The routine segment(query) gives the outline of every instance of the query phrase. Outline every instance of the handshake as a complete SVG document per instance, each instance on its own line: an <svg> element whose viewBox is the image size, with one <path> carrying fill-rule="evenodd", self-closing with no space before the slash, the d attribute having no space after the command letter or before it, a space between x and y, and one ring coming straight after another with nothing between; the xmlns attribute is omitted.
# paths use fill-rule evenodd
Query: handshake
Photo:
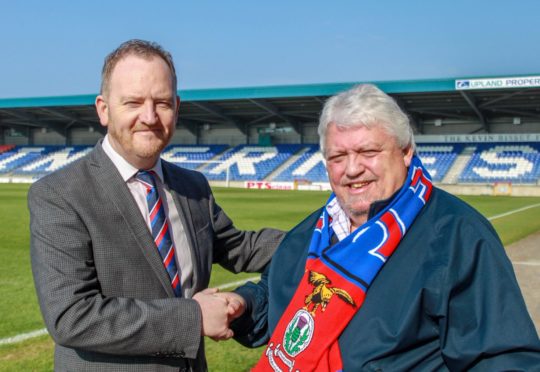
<svg viewBox="0 0 540 372"><path fill-rule="evenodd" d="M239 317L244 313L246 305L245 300L239 295L233 292L221 292L216 288L208 288L192 296L193 298L200 305L202 316L202 334L209 337L215 341L230 339L234 335L233 331L229 328L230 323L235 319Z"/></svg>

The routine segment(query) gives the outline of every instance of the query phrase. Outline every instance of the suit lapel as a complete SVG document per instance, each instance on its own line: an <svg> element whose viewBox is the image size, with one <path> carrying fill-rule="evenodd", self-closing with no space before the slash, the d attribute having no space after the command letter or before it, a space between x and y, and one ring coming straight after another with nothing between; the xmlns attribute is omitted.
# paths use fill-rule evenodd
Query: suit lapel
<svg viewBox="0 0 540 372"><path fill-rule="evenodd" d="M108 196L111 204L123 217L133 238L169 296L173 297L175 296L167 273L163 265L161 257L158 251L148 227L141 213L126 184L115 166L103 150L99 142L90 155L90 161L92 165L93 178L96 182L96 187L101 188L104 194Z"/></svg>

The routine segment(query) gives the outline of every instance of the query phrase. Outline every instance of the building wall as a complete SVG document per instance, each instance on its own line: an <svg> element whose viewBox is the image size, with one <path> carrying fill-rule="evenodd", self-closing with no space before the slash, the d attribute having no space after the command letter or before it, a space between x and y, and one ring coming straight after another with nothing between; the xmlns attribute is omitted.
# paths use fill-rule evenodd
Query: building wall
<svg viewBox="0 0 540 372"><path fill-rule="evenodd" d="M266 123L249 127L249 144L291 144L301 143L301 135L295 131L291 126L285 123Z"/></svg>
<svg viewBox="0 0 540 372"><path fill-rule="evenodd" d="M318 124L319 123L311 123L313 124L308 124L303 128L303 132L304 136L303 137L304 141L302 142L309 144L318 144L319 142L319 136L317 132Z"/></svg>
<svg viewBox="0 0 540 372"><path fill-rule="evenodd" d="M211 124L207 126L199 126L198 137L183 127L178 127L171 141L172 144L189 145L202 144L225 144L231 146L246 144L318 144L317 122L302 125L301 133L297 133L287 123L263 123L250 126L247 138L236 126L229 124ZM0 144L29 145L90 145L94 145L103 135L97 131L92 131L86 126L74 127L68 132L68 138L50 129L33 128L29 130L14 130L10 128L1 128ZM435 125L434 121L426 121L423 125L423 134L416 133L416 137L427 136L445 136L470 135L487 135L480 123L473 121L466 123L448 122L444 121L441 126ZM490 134L534 134L539 133L540 121L522 117L519 124L513 124L512 117L490 122ZM447 141L451 143L451 138L443 141Z"/></svg>
<svg viewBox="0 0 540 372"><path fill-rule="evenodd" d="M227 144L231 146L234 146L246 143L246 136L235 126L231 124L216 125L210 124L206 124L208 125L203 127L199 132L199 144Z"/></svg>
<svg viewBox="0 0 540 372"><path fill-rule="evenodd" d="M58 133L49 129L43 128L37 128L31 130L32 145L66 145L66 138Z"/></svg>
<svg viewBox="0 0 540 372"><path fill-rule="evenodd" d="M171 144L176 144L189 145L196 144L196 136L193 134L188 130L182 127L177 127L175 132L171 140Z"/></svg>
<svg viewBox="0 0 540 372"><path fill-rule="evenodd" d="M101 133L91 129L88 127L78 127L71 130L69 134L70 138L70 145L95 145L103 136Z"/></svg>
<svg viewBox="0 0 540 372"><path fill-rule="evenodd" d="M10 128L4 128L3 133L3 140L2 144L11 144L15 145L20 146L28 145L29 143L28 133L21 132L19 131L13 130Z"/></svg>

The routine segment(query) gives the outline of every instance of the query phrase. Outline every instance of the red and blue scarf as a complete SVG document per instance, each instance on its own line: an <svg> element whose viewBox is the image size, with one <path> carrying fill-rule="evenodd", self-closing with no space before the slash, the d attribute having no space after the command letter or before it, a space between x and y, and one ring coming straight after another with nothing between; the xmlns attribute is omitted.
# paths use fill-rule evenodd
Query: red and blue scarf
<svg viewBox="0 0 540 372"><path fill-rule="evenodd" d="M414 156L404 185L387 207L337 244L330 246L330 239L333 233L330 224L331 220L325 208L319 218L310 243L304 275L292 299L277 325L263 355L252 371L342 371L342 360L338 340L341 333L362 305L368 289L378 272L394 251L431 195L432 187L429 174L422 165L418 157ZM326 205L336 197L332 194Z"/></svg>

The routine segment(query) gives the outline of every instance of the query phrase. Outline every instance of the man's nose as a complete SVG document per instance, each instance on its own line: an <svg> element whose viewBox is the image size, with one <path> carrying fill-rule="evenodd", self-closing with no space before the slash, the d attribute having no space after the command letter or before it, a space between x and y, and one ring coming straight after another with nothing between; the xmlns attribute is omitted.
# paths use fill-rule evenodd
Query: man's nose
<svg viewBox="0 0 540 372"><path fill-rule="evenodd" d="M356 155L349 155L347 158L347 162L345 172L346 170L346 175L350 178L356 177L358 175L362 173L365 169L360 157Z"/></svg>
<svg viewBox="0 0 540 372"><path fill-rule="evenodd" d="M142 111L140 115L140 120L145 124L150 125L154 125L157 121L157 114L155 109L155 105L151 102L146 102L142 107Z"/></svg>

